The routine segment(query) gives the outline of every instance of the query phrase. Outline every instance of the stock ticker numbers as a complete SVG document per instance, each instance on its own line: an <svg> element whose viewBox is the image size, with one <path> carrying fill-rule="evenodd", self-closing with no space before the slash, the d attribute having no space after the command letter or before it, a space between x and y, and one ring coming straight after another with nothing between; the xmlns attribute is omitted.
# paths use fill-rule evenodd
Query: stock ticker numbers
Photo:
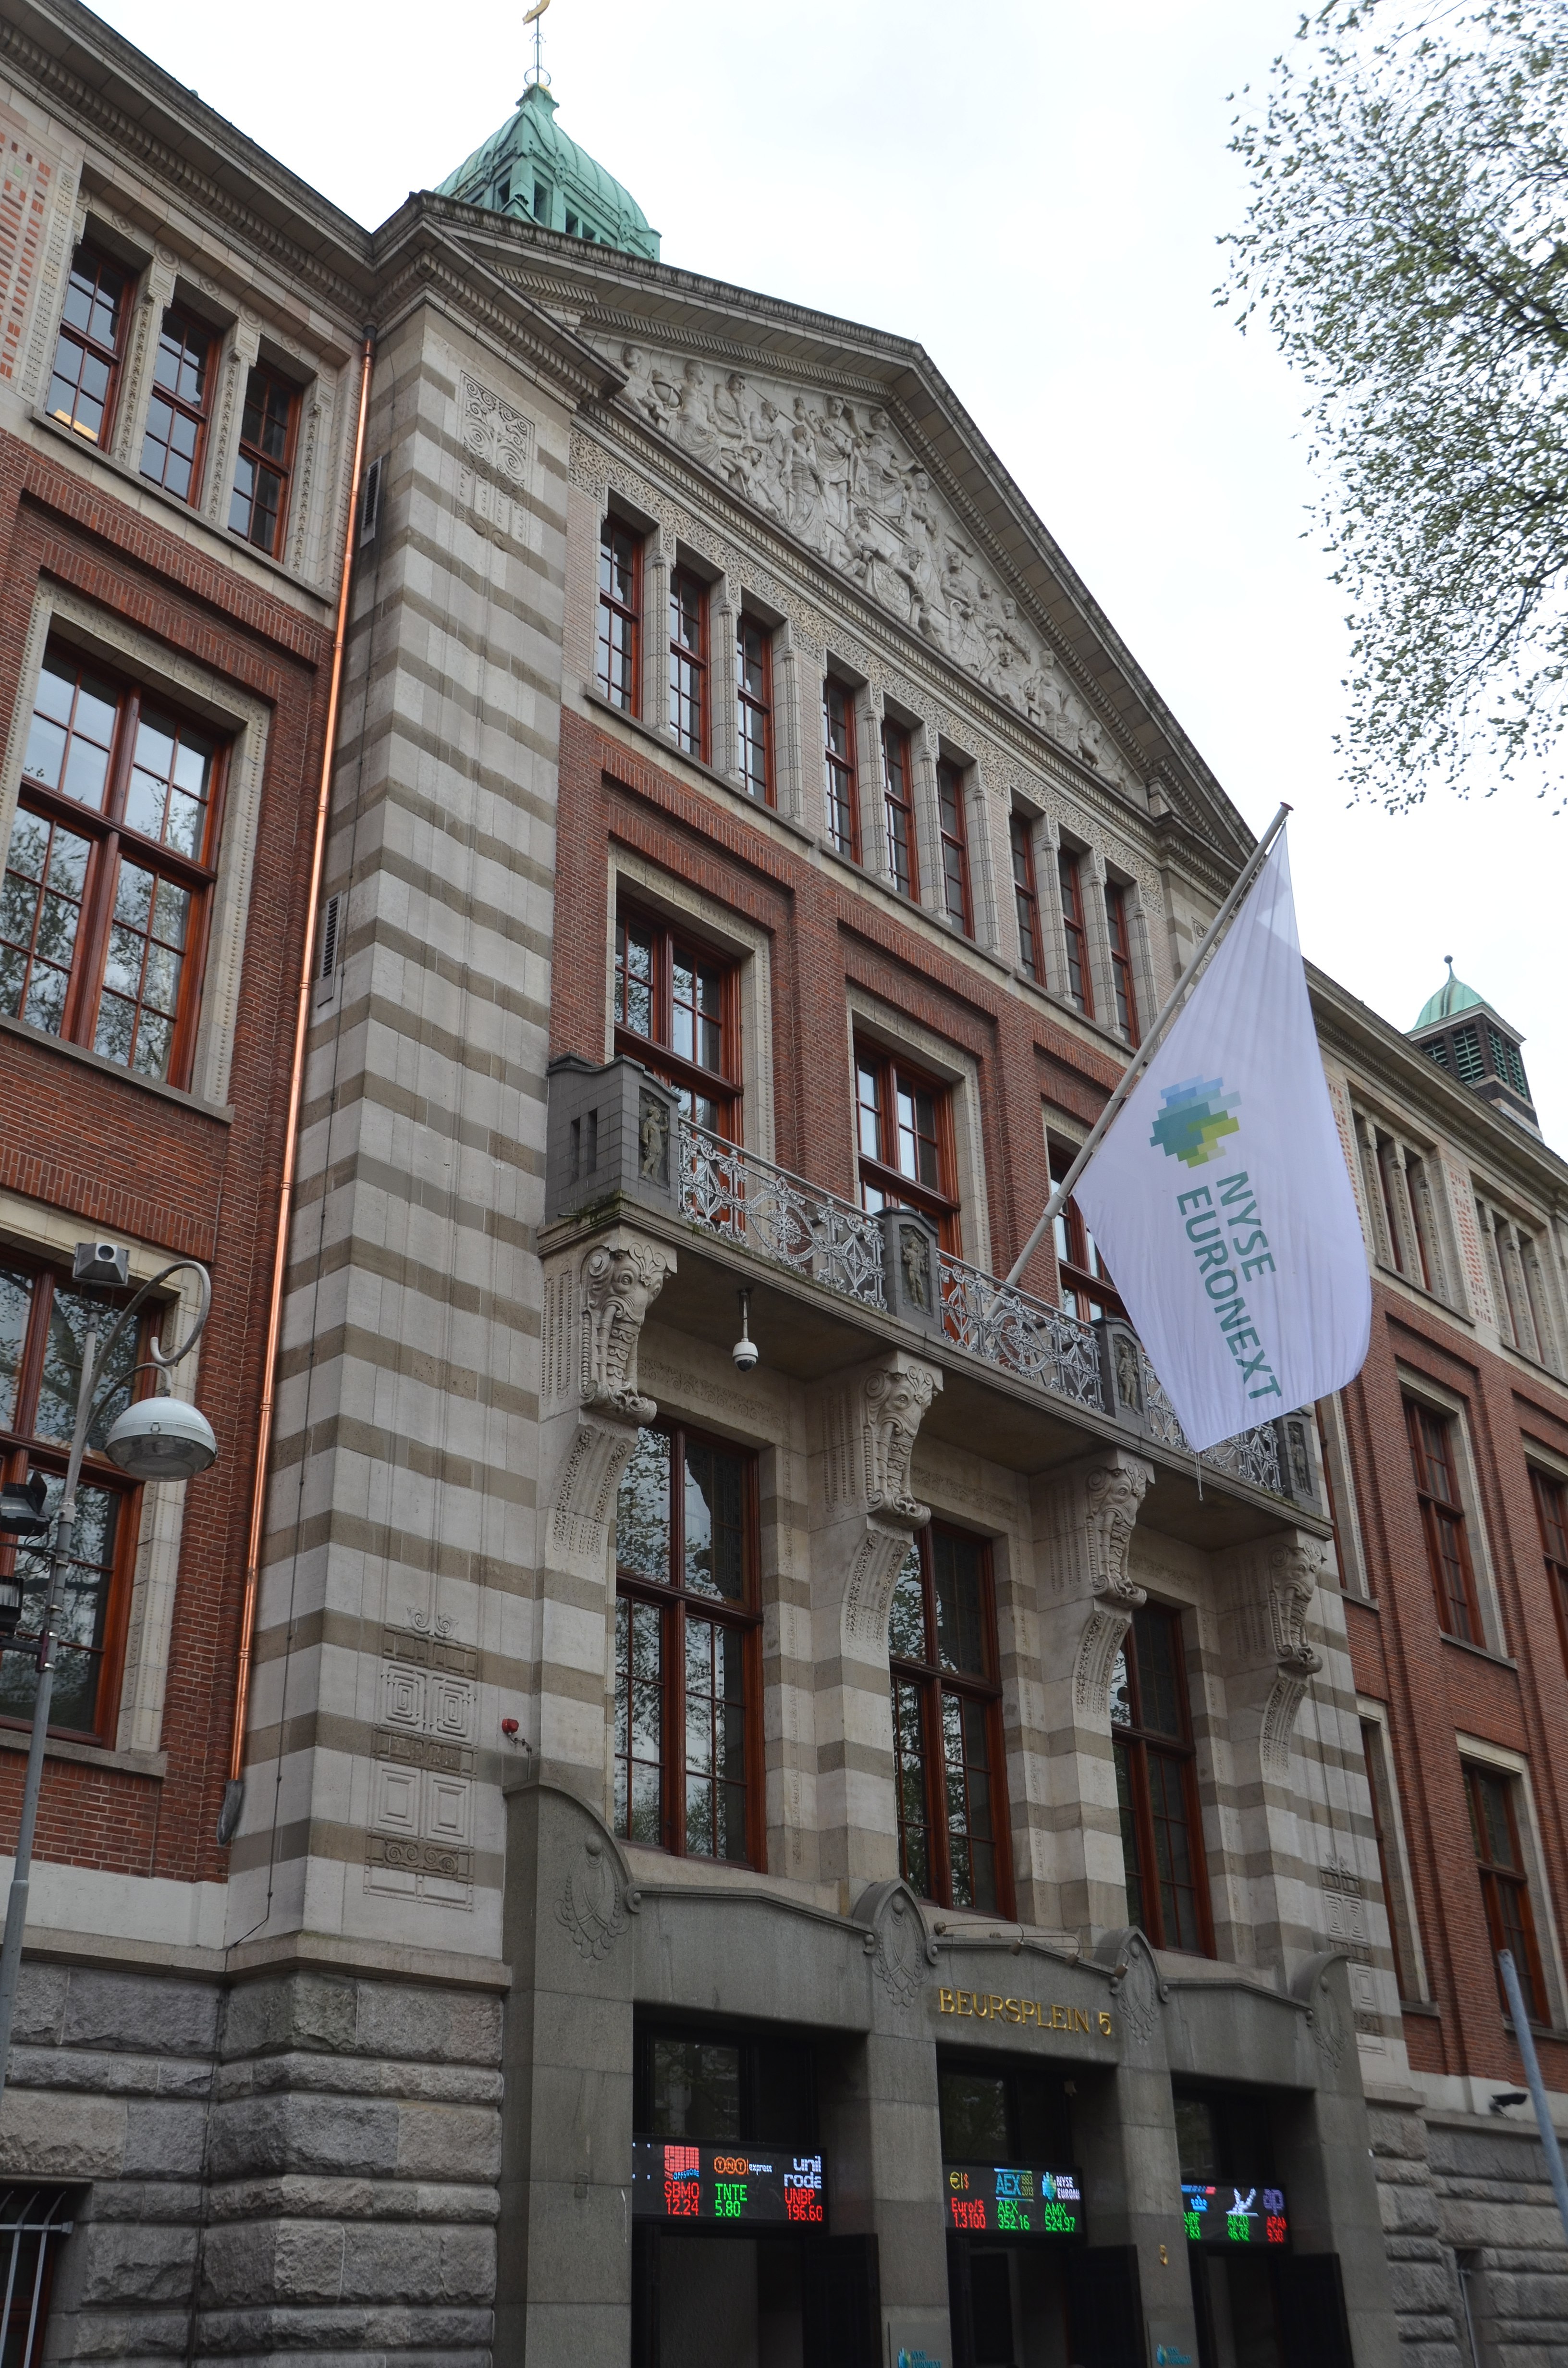
<svg viewBox="0 0 1568 2368"><path fill-rule="evenodd" d="M820 2229L825 2226L823 2157L768 2148L677 2144L639 2138L633 2141L633 2212L635 2218L736 2226L790 2225Z"/></svg>
<svg viewBox="0 0 1568 2368"><path fill-rule="evenodd" d="M1184 2183L1182 2191L1186 2233L1189 2242L1283 2246L1288 2242L1289 2226L1284 2191L1276 2187Z"/></svg>
<svg viewBox="0 0 1568 2368"><path fill-rule="evenodd" d="M1049 2236L1075 2236L1082 2227L1082 2195L1078 2173L1030 2166L1006 2166L949 2163L943 2167L949 2228L961 2232Z"/></svg>

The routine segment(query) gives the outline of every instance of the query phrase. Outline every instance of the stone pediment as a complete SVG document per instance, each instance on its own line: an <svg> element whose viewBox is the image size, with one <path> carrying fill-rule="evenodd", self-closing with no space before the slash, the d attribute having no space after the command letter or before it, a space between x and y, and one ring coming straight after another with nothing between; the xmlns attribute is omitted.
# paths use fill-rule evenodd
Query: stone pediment
<svg viewBox="0 0 1568 2368"><path fill-rule="evenodd" d="M806 390L752 370L724 369L677 353L585 332L605 358L627 377L621 400L633 413L778 527L783 528L943 657L965 671L1062 748L1110 782L1131 779L1113 743L1015 601L994 580L884 408L871 401Z"/></svg>

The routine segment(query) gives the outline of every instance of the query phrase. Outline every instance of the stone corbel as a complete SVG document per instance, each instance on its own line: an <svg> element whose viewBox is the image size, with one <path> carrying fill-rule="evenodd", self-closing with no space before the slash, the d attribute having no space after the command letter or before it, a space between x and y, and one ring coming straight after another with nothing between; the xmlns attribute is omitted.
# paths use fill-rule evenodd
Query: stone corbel
<svg viewBox="0 0 1568 2368"><path fill-rule="evenodd" d="M1141 1504L1153 1475L1152 1467L1141 1458L1119 1454L1091 1466L1084 1474L1084 1532L1093 1602L1082 1633L1074 1664L1074 1693L1075 1709L1101 1722L1108 1717L1110 1676L1134 1612L1146 1600L1145 1591L1131 1580L1129 1569L1131 1540Z"/></svg>
<svg viewBox="0 0 1568 2368"><path fill-rule="evenodd" d="M619 1225L584 1250L574 1249L545 1282L544 1399L550 1427L561 1436L554 1481L548 1497L547 1557L553 1566L581 1566L602 1576L616 1492L640 1428L655 1420L657 1408L639 1389L637 1368L639 1340L648 1312L677 1262L674 1249Z"/></svg>
<svg viewBox="0 0 1568 2368"><path fill-rule="evenodd" d="M911 1486L911 1459L921 1419L943 1384L939 1371L901 1352L862 1372L838 1389L830 1404L826 1492L830 1508L850 1525L853 1541L842 1600L841 1626L845 1647L859 1653L886 1646L887 1621L894 1581L907 1556L912 1534L930 1519L929 1508L915 1499Z"/></svg>
<svg viewBox="0 0 1568 2368"><path fill-rule="evenodd" d="M1288 1777L1290 1741L1310 1679L1323 1668L1322 1658L1308 1640L1307 1621L1326 1563L1323 1545L1299 1531L1290 1542L1272 1550L1267 1561L1267 1598L1271 1634L1276 1657L1276 1675L1264 1705L1260 1736L1260 1759L1264 1775L1281 1782Z"/></svg>

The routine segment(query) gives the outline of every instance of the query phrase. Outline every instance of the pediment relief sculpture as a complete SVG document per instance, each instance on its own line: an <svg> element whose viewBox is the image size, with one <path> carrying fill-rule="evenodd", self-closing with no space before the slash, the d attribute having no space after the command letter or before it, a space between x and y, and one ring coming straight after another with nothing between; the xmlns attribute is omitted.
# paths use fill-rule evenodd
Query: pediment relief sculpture
<svg viewBox="0 0 1568 2368"><path fill-rule="evenodd" d="M790 531L929 644L1108 781L1126 781L1126 770L1101 727L1006 593L988 578L921 467L895 436L886 411L874 404L791 390L741 371L714 370L696 360L616 340L601 349L627 375L623 400L642 418L761 513Z"/></svg>

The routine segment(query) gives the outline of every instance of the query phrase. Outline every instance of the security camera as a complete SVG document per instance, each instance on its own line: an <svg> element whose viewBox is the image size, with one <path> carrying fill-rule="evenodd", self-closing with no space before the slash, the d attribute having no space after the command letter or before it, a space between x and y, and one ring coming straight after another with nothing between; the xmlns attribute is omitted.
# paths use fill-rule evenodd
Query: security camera
<svg viewBox="0 0 1568 2368"><path fill-rule="evenodd" d="M123 1286L128 1282L128 1254L125 1248L110 1241L78 1241L74 1253L73 1273L75 1281Z"/></svg>
<svg viewBox="0 0 1568 2368"><path fill-rule="evenodd" d="M759 1362L759 1350L749 1336L749 1289L743 1289L739 1292L742 1326L741 1337L734 1344L731 1351L733 1363L740 1373L748 1375Z"/></svg>

